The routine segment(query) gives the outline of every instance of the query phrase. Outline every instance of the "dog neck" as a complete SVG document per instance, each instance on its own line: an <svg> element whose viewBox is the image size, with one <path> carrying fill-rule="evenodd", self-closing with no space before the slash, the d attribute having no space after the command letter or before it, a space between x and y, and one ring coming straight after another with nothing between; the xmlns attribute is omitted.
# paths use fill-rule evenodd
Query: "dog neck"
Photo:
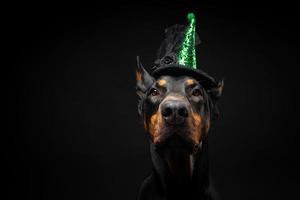
<svg viewBox="0 0 300 200"><path fill-rule="evenodd" d="M169 172L170 179L172 179L172 182L178 185L187 184L191 181L193 170L193 162L194 158L193 154L189 152L184 150L170 149L166 149L161 152L159 152L159 154L163 160L164 160L166 165Z"/></svg>
<svg viewBox="0 0 300 200"><path fill-rule="evenodd" d="M183 193L191 193L191 190L200 191L206 186L208 185L208 171L207 142L205 139L196 151L192 153L186 151L174 150L160 150L156 148L154 144L150 144L151 155L155 173L157 176L160 183L161 187L165 192L169 191L174 195L176 195L177 191Z"/></svg>

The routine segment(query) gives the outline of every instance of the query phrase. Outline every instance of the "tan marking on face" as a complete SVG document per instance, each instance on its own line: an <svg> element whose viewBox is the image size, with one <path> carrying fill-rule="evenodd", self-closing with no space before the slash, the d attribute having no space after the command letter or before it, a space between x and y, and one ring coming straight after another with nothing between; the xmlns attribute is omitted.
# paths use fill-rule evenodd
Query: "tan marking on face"
<svg viewBox="0 0 300 200"><path fill-rule="evenodd" d="M166 80L162 79L161 79L157 81L158 85L160 86L164 86L166 84Z"/></svg>
<svg viewBox="0 0 300 200"><path fill-rule="evenodd" d="M187 79L185 82L187 86L188 86L192 85L196 83L194 79Z"/></svg>
<svg viewBox="0 0 300 200"><path fill-rule="evenodd" d="M161 116L158 111L152 115L149 119L148 124L148 128L151 140L154 142L156 142L156 140L160 134L160 127L159 129L160 125L161 121L162 121Z"/></svg>
<svg viewBox="0 0 300 200"><path fill-rule="evenodd" d="M141 81L142 77L141 73L138 71L136 71L136 81Z"/></svg>
<svg viewBox="0 0 300 200"><path fill-rule="evenodd" d="M195 113L192 113L191 117L190 118L191 135L191 137L196 144L199 144L202 137L202 123L203 121L200 115Z"/></svg>

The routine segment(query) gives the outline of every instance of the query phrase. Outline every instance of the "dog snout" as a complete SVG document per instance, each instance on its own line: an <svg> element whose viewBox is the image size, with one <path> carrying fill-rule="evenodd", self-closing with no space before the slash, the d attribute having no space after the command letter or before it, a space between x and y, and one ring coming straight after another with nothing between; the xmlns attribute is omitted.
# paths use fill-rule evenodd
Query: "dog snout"
<svg viewBox="0 0 300 200"><path fill-rule="evenodd" d="M188 116L188 108L186 103L182 101L176 101L172 100L172 101L165 101L161 107L161 114L165 121L169 124L178 125L184 123L185 120Z"/></svg>

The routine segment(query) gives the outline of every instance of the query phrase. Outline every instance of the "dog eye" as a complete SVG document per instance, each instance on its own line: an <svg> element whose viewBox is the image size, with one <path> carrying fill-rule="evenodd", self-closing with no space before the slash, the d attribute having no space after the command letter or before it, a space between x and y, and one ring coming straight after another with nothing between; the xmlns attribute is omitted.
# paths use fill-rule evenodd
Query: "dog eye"
<svg viewBox="0 0 300 200"><path fill-rule="evenodd" d="M201 94L201 93L200 89L195 89L194 91L193 89L192 95L195 96L200 96Z"/></svg>
<svg viewBox="0 0 300 200"><path fill-rule="evenodd" d="M158 96L160 94L158 90L154 88L153 88L150 90L150 94L153 96Z"/></svg>

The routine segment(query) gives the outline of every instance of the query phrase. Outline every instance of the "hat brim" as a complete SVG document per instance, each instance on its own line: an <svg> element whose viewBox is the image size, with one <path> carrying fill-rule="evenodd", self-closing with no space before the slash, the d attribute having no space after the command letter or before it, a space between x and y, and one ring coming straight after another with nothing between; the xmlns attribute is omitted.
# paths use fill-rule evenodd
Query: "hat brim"
<svg viewBox="0 0 300 200"><path fill-rule="evenodd" d="M213 78L209 75L203 71L198 69L194 69L186 68L182 66L178 66L174 65L176 66L171 66L161 67L157 69L156 69L152 72L152 76L157 79L158 78L161 76L165 76L167 75L176 77L183 76L189 76L195 78L204 88L204 89L208 90L217 86L217 83L214 78Z"/></svg>

